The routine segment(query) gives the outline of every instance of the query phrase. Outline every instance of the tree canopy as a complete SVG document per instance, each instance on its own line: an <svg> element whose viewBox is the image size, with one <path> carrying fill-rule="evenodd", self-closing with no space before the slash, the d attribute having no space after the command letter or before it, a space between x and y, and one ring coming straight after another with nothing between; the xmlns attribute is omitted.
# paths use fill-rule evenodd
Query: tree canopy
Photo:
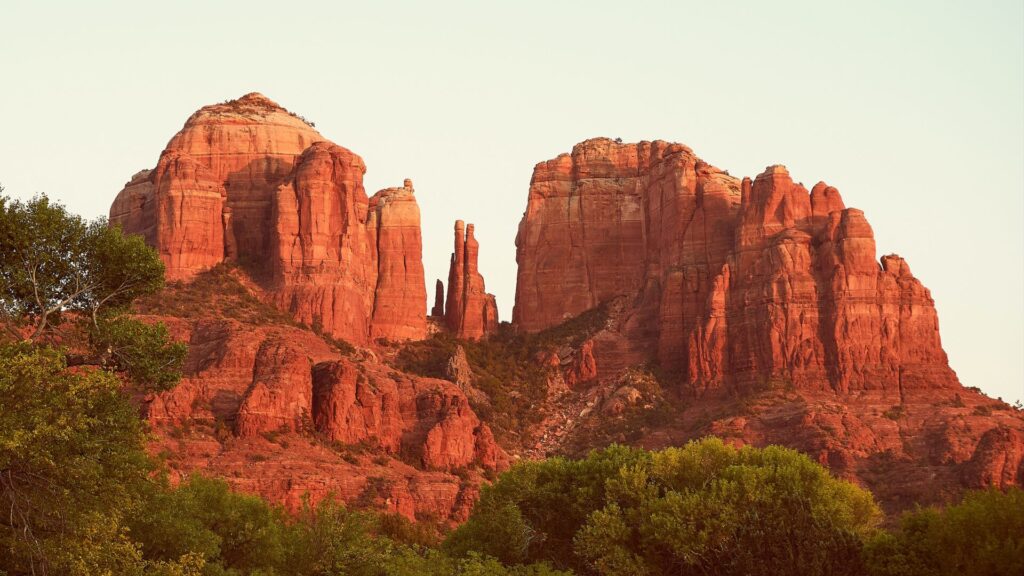
<svg viewBox="0 0 1024 576"><path fill-rule="evenodd" d="M173 342L163 325L147 325L124 313L136 298L160 290L164 283L164 267L156 252L139 236L127 236L101 218L90 222L68 212L65 207L41 195L24 202L0 196L0 321L14 340L43 343L63 343L74 338L56 338L50 333L70 316L78 320L74 327L86 335L88 351L67 351L67 363L94 365L123 374L140 387L158 390L168 389L180 379L180 369L186 354L184 345Z"/></svg>
<svg viewBox="0 0 1024 576"><path fill-rule="evenodd" d="M716 439L708 439L652 453L618 446L592 452L585 460L571 461L558 458L519 464L484 491L468 522L451 534L445 546L456 555L477 549L507 562L545 561L583 573L609 575L714 574L860 574L860 543L881 517L869 492L830 476L826 470L800 453L779 447L735 449Z"/></svg>
<svg viewBox="0 0 1024 576"><path fill-rule="evenodd" d="M69 371L59 351L20 344L0 347L0 511L0 569L12 573L85 575L109 573L124 574L139 561L136 549L127 538L124 520L138 502L150 467L143 450L143 429L136 413L121 390L121 382L112 374L99 370Z"/></svg>
<svg viewBox="0 0 1024 576"><path fill-rule="evenodd" d="M67 312L87 313L96 324L101 310L124 307L141 295L153 293L163 286L164 266L152 248L148 247L140 236L127 236L101 218L90 222L68 212L64 206L41 195L27 201L13 200L0 195L0 309L10 320L27 323L30 329L26 339L33 341L43 336L48 328L60 323Z"/></svg>
<svg viewBox="0 0 1024 576"><path fill-rule="evenodd" d="M1024 574L1024 490L1013 488L1005 492L990 490L968 493L961 503L942 509L931 507L908 512L900 520L899 528L892 533L880 532L868 541L865 552L866 561L871 576L960 576L993 576L1015 574Z"/></svg>

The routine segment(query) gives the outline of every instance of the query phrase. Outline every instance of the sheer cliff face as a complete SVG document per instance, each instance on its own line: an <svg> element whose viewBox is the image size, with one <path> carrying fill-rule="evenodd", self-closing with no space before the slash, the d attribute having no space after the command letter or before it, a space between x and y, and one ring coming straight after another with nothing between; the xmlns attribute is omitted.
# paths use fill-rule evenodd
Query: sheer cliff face
<svg viewBox="0 0 1024 576"><path fill-rule="evenodd" d="M415 198L412 181L406 178L403 187L386 189L379 192L370 199L369 228L375 232L378 272L370 334L373 338L408 339L420 339L426 335L426 292L422 259L422 243L419 208Z"/></svg>
<svg viewBox="0 0 1024 576"><path fill-rule="evenodd" d="M872 230L859 210L846 208L837 190L820 183L810 191L793 182L783 166L770 167L753 181L740 181L698 159L686 146L657 141L627 144L597 138L577 145L572 152L536 166L516 243L519 268L513 324L529 332L546 328L617 297L627 298L619 337L596 341L598 365L617 366L655 357L666 368L682 371L691 392L754 388L780 379L802 387L837 391L959 386L941 347L933 301L902 259L891 255L877 261Z"/></svg>
<svg viewBox="0 0 1024 576"><path fill-rule="evenodd" d="M185 280L224 261L238 261L252 270L265 283L271 298L302 322L320 327L329 334L362 343L378 337L393 339L420 338L425 334L426 294L423 277L419 213L410 181L404 188L384 190L370 200L361 184L366 165L357 154L327 141L308 124L260 94L249 94L235 101L205 107L194 114L166 147L155 170L139 172L124 188L111 206L110 219L128 232L141 234L157 249L166 265L168 280Z"/></svg>

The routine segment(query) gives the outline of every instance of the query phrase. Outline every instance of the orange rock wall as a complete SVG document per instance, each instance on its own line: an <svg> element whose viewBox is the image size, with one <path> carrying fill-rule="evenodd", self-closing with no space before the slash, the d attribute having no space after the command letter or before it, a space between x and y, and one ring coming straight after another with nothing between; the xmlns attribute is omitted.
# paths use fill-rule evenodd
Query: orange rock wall
<svg viewBox="0 0 1024 576"><path fill-rule="evenodd" d="M659 141L625 145L605 138L578 143L571 153L537 165L516 242L519 268L513 324L524 331L541 330L619 296L627 298L622 342L595 342L599 366L627 364L653 356L665 367L685 373L689 391L699 392L757 387L779 379L805 387L842 391L879 388L896 391L906 387L951 387L959 385L941 347L934 304L927 290L914 278L903 260L891 255L877 261L872 230L860 211L846 208L837 190L820 183L810 192L792 181L784 167L772 166L754 180L742 182L698 159L688 147Z"/></svg>

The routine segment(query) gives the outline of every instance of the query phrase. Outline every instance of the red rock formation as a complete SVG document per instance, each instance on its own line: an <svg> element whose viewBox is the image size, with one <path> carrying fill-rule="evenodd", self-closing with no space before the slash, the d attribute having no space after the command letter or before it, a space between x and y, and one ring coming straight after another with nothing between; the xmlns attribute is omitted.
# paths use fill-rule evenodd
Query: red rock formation
<svg viewBox="0 0 1024 576"><path fill-rule="evenodd" d="M658 141L624 145L608 139L593 139L574 146L573 152L536 166L531 184L528 203L516 240L519 266L513 324L522 330L533 331L544 329L622 295L632 302L621 319L627 336L623 338L601 337L595 343L600 369L607 373L644 360L654 351L675 369L686 354L686 335L693 329L697 311L705 305L712 270L717 271L732 249L733 230L739 203L739 181L700 160L686 146Z"/></svg>
<svg viewBox="0 0 1024 576"><path fill-rule="evenodd" d="M557 402L578 408L553 424L555 436L567 428L578 427L577 437L593 439L610 426L606 418L653 409L659 401L634 387L622 402L618 378L645 361L656 360L665 373L676 373L685 402L671 422L654 419L638 442L649 447L675 445L711 433L741 444L782 444L804 451L839 475L865 482L890 509L951 498L965 487L1023 485L1024 477L1024 417L1006 405L961 387L942 350L934 302L903 260L891 254L878 260L872 231L861 211L846 207L837 190L821 182L808 191L779 166L773 166L753 180L739 181L699 160L686 146L661 142L628 144L595 138L535 168L527 207L517 235L518 282L513 324L524 331L542 330L604 303L608 312L606 324L581 346L558 355L572 359L563 379L572 385L577 371L596 374L600 382Z"/></svg>
<svg viewBox="0 0 1024 576"><path fill-rule="evenodd" d="M876 259L873 235L860 210L846 209L836 189L821 183L810 192L792 181L784 167L771 167L754 181L739 181L701 161L685 146L657 141L629 145L598 138L578 144L571 154L537 165L517 240L519 271L513 323L529 332L549 327L620 295L631 301L622 318L622 340L596 338L598 364L620 365L616 355L636 361L644 350L655 350L660 365L687 373L692 392L758 386L777 378L802 386L839 390L878 388L897 390L902 386L948 387L958 385L940 345L934 306L928 293L898 258L886 257L881 268Z"/></svg>
<svg viewBox="0 0 1024 576"><path fill-rule="evenodd" d="M242 437L277 431L303 432L311 420L312 408L311 396L313 387L310 369L311 361L306 352L291 342L278 337L270 337L260 344L254 361L252 383L244 395L235 420L235 432Z"/></svg>
<svg viewBox="0 0 1024 576"><path fill-rule="evenodd" d="M970 460L964 470L964 483L973 488L995 487L1004 489L1014 486L1024 486L1024 430L1011 428L1006 425L987 430L978 442Z"/></svg>
<svg viewBox="0 0 1024 576"><path fill-rule="evenodd" d="M331 335L362 343L378 338L397 340L423 338L426 333L426 294L423 277L419 211L411 185L382 191L369 200L361 184L366 165L357 154L327 141L307 123L260 94L250 94L236 100L200 109L170 142L155 170L139 172L113 202L109 218L128 232L141 234L158 250L167 267L168 280L188 280L197 273L225 261L237 261L254 271L269 290L269 298L303 322L320 328Z"/></svg>
<svg viewBox="0 0 1024 576"><path fill-rule="evenodd" d="M405 339L422 339L426 333L426 292L422 259L422 244L419 209L411 180L406 179L402 188L391 188L380 191L371 198L369 227L375 231L378 266L378 278L375 292L370 332L372 338Z"/></svg>
<svg viewBox="0 0 1024 576"><path fill-rule="evenodd" d="M156 220L155 213L156 205L153 201L154 195L153 170L145 169L135 174L116 197L111 206L109 213L109 219L111 223L119 225L126 231L143 236L150 245L155 245L155 226Z"/></svg>
<svg viewBox="0 0 1024 576"><path fill-rule="evenodd" d="M163 154L153 174L158 217L168 224L156 228L156 244L165 260L175 263L177 270L189 273L210 267L223 260L224 244L223 215L225 195L223 187L216 179L209 169L187 154L172 149Z"/></svg>
<svg viewBox="0 0 1024 576"><path fill-rule="evenodd" d="M172 453L171 468L177 475L200 469L225 478L238 489L255 492L295 509L307 494L315 500L332 493L346 501L373 505L411 517L426 512L443 519L463 520L477 495L476 487L485 469L504 469L510 461L485 424L474 414L464 393L452 382L400 373L379 362L373 354L361 353L346 357L311 331L257 317L258 322L223 317L223 310L237 310L243 303L232 301L224 305L208 305L191 310L189 317L151 316L141 318L165 322L175 337L190 343L183 382L172 390L147 397L145 410L157 436L152 450ZM212 299L235 298L233 289L212 294Z"/></svg>
<svg viewBox="0 0 1024 576"><path fill-rule="evenodd" d="M694 361L687 363L691 380L700 389L728 386L755 387L777 379L803 387L843 391L880 389L898 394L909 387L948 388L959 386L940 344L937 318L930 295L912 275L902 259L887 255L878 266L872 230L859 210L845 208L837 190L819 183L810 194L802 186L793 183L784 167L770 167L751 184L745 180L734 254L721 267L722 280L712 283L719 293L712 295L702 319L705 326L691 334L689 352Z"/></svg>
<svg viewBox="0 0 1024 576"><path fill-rule="evenodd" d="M484 279L478 270L479 245L474 236L474 224L465 225L460 219L455 222L455 247L451 259L445 315L445 320L448 327L458 338L471 339L478 339L497 330L498 324L498 317L495 297L485 291Z"/></svg>
<svg viewBox="0 0 1024 576"><path fill-rule="evenodd" d="M444 317L444 284L439 278L435 285L435 295L434 304L431 310L431 316L436 317Z"/></svg>
<svg viewBox="0 0 1024 576"><path fill-rule="evenodd" d="M138 173L119 195L111 209L110 218L129 232L143 234L159 251L167 267L167 279L186 279L225 259L225 243L223 207L231 208L229 242L236 245L238 257L259 262L266 253L273 196L277 187L291 172L296 158L311 144L324 139L310 125L260 94L252 93L235 100L202 108L190 117L183 128L167 145L156 171Z"/></svg>
<svg viewBox="0 0 1024 576"><path fill-rule="evenodd" d="M563 377L566 385L570 388L574 388L578 385L592 381L598 377L598 373L596 361L593 354L593 340L586 340L573 354L564 373Z"/></svg>
<svg viewBox="0 0 1024 576"><path fill-rule="evenodd" d="M395 377L371 364L357 365L349 361L341 360L316 365L314 372L313 423L327 438L347 444L370 442L379 445L391 454L411 456L428 469L448 470L476 463L492 469L506 463L489 430L473 413L464 394L450 381L404 376Z"/></svg>
<svg viewBox="0 0 1024 576"><path fill-rule="evenodd" d="M374 242L367 224L369 201L361 184L365 166L359 156L346 149L328 142L319 142L308 148L298 160L293 177L281 186L275 195L272 221L275 225L271 235L271 291L278 306L293 313L296 319L309 325L319 326L329 333L360 343L368 341L374 294L368 288L377 285L377 272Z"/></svg>

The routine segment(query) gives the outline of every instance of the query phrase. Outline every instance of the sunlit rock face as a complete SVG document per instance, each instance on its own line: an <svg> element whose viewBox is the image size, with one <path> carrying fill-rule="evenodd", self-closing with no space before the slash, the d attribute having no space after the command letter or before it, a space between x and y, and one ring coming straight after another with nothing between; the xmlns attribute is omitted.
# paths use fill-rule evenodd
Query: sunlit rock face
<svg viewBox="0 0 1024 576"><path fill-rule="evenodd" d="M948 388L959 386L941 346L933 300L902 259L892 255L877 260L873 234L861 211L846 208L837 190L821 182L810 191L794 182L783 166L772 166L753 180L739 180L701 160L687 146L659 141L628 144L601 138L579 143L572 152L536 166L517 240L518 278L513 323L518 329L537 332L619 296L629 299L620 336L594 342L598 365L616 367L655 358L662 367L685 374L688 391L743 390L781 379L803 387L842 391L920 387Z"/></svg>
<svg viewBox="0 0 1024 576"><path fill-rule="evenodd" d="M292 312L297 320L336 336L360 343L376 338L400 339L421 338L425 335L426 297L423 275L419 211L410 180L402 188L386 189L368 199L361 180L366 168L360 156L323 138L309 123L256 92L232 101L205 107L193 114L163 152L156 169L138 173L117 196L110 210L110 220L128 232L143 235L165 262L168 280L186 280L222 262L237 262L255 273L278 305Z"/></svg>

